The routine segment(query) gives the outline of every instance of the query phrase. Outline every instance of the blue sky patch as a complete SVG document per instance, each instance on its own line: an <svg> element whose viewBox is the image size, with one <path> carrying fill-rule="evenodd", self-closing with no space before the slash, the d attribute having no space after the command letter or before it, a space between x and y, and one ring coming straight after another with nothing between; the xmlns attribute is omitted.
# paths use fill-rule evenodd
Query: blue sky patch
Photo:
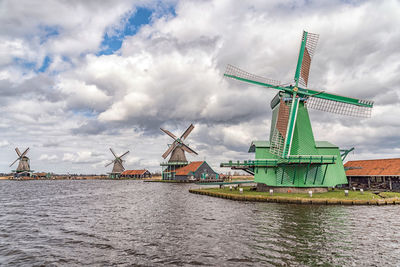
<svg viewBox="0 0 400 267"><path fill-rule="evenodd" d="M141 26L146 25L150 23L153 12L154 11L146 8L138 8L136 12L131 15L128 19L123 30L116 34L117 35L110 36L106 33L101 44L102 50L96 55L108 55L112 54L120 48L125 37L126 36L131 36L137 33Z"/></svg>
<svg viewBox="0 0 400 267"><path fill-rule="evenodd" d="M14 63L17 65L22 66L24 69L33 70L36 68L36 62L29 61L24 59L15 57L16 58L13 58ZM24 74L26 74L25 71Z"/></svg>
<svg viewBox="0 0 400 267"><path fill-rule="evenodd" d="M38 70L38 72L45 72L46 70L49 66L51 62L51 60L49 56L46 56L43 62L41 67Z"/></svg>
<svg viewBox="0 0 400 267"><path fill-rule="evenodd" d="M40 29L42 32L40 39L40 43L42 44L46 42L50 37L59 35L59 31L58 27L44 26L40 26Z"/></svg>

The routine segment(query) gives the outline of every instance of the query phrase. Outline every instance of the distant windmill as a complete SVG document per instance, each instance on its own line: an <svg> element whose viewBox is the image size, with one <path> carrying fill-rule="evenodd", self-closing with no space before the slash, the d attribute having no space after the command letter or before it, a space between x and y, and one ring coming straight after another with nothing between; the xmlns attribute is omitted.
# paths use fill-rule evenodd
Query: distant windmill
<svg viewBox="0 0 400 267"><path fill-rule="evenodd" d="M116 153L110 148L111 153L114 155L115 159L113 160L109 163L104 166L106 167L114 163L112 171L110 175L110 178L118 178L119 174L123 172L125 169L123 165L123 161L122 158L130 152L128 151L124 153L120 156L118 157Z"/></svg>
<svg viewBox="0 0 400 267"><path fill-rule="evenodd" d="M187 162L187 160L185 155L185 151L189 153L192 153L198 155L194 150L184 143L184 141L188 136L194 128L194 127L192 123L187 129L181 136L180 138L177 137L169 131L162 128L160 128L163 132L170 136L174 141L169 147L165 153L162 156L164 159L167 158L170 153L172 155L171 156L168 162Z"/></svg>
<svg viewBox="0 0 400 267"><path fill-rule="evenodd" d="M11 165L10 163L10 167L16 163L18 160L19 162L17 169L15 171L16 173L29 172L30 172L30 160L26 155L29 150L29 146L22 154L18 148L15 148L16 154L17 152L18 157Z"/></svg>
<svg viewBox="0 0 400 267"><path fill-rule="evenodd" d="M189 164L187 160L185 155L185 151L189 153L198 154L186 144L184 142L185 140L194 128L195 127L191 124L181 136L180 139L173 134L167 130L160 128L163 132L170 136L174 141L167 150L162 156L165 160L171 153L171 155L169 159L168 162L164 162L160 164L162 167L162 180L175 180L175 174L176 170Z"/></svg>

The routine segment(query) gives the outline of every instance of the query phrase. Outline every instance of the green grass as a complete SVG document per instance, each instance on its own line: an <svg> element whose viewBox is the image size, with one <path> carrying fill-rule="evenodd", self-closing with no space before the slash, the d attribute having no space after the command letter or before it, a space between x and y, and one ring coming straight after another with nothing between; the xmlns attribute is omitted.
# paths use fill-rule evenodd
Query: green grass
<svg viewBox="0 0 400 267"><path fill-rule="evenodd" d="M383 198L396 198L394 197L400 198L400 193L396 192L381 192L379 195Z"/></svg>
<svg viewBox="0 0 400 267"><path fill-rule="evenodd" d="M381 193L381 196L374 194L370 191L366 191L362 194L358 191L353 191L349 190L349 195L345 196L344 190L340 190L336 189L336 190L323 193L313 193L312 198L331 199L366 200L387 198L391 198L396 197L400 198L400 193L391 192L387 192ZM232 191L228 188L218 189L220 188L215 188L201 189L214 192L224 193L238 195L247 195L268 197L270 196L269 192L259 192L250 190L252 187L243 187L243 194L240 194L239 190L232 189ZM307 193L274 193L273 196L276 197L282 197L305 198L310 198Z"/></svg>

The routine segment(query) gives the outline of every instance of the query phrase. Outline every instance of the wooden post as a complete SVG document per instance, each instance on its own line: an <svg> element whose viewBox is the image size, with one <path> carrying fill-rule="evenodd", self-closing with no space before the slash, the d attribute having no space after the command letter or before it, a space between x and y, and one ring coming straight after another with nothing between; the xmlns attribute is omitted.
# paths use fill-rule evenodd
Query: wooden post
<svg viewBox="0 0 400 267"><path fill-rule="evenodd" d="M368 175L368 187L370 190L371 185L370 178Z"/></svg>
<svg viewBox="0 0 400 267"><path fill-rule="evenodd" d="M390 176L389 179L389 189L392 190L392 181Z"/></svg>
<svg viewBox="0 0 400 267"><path fill-rule="evenodd" d="M351 188L351 177L349 177L349 188Z"/></svg>

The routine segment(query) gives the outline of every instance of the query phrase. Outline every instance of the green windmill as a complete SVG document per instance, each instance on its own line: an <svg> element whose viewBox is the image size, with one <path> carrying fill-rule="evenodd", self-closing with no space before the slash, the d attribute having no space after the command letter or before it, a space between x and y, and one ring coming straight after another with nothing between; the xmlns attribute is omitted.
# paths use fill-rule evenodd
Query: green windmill
<svg viewBox="0 0 400 267"><path fill-rule="evenodd" d="M269 141L253 141L248 152L255 152L255 160L240 162L221 163L221 167L229 167L233 169L241 169L254 174L255 182L269 186L290 187L329 187L347 183L347 181L339 148L326 141L315 141L308 113L308 107L323 111L358 117L370 117L374 101L362 100L341 96L323 91L307 89L308 80L311 62L318 40L318 35L304 31L302 38L296 71L293 84L285 86L278 81L265 78L251 74L228 64L225 76L234 79L278 90L277 95L271 100L272 117Z"/></svg>

